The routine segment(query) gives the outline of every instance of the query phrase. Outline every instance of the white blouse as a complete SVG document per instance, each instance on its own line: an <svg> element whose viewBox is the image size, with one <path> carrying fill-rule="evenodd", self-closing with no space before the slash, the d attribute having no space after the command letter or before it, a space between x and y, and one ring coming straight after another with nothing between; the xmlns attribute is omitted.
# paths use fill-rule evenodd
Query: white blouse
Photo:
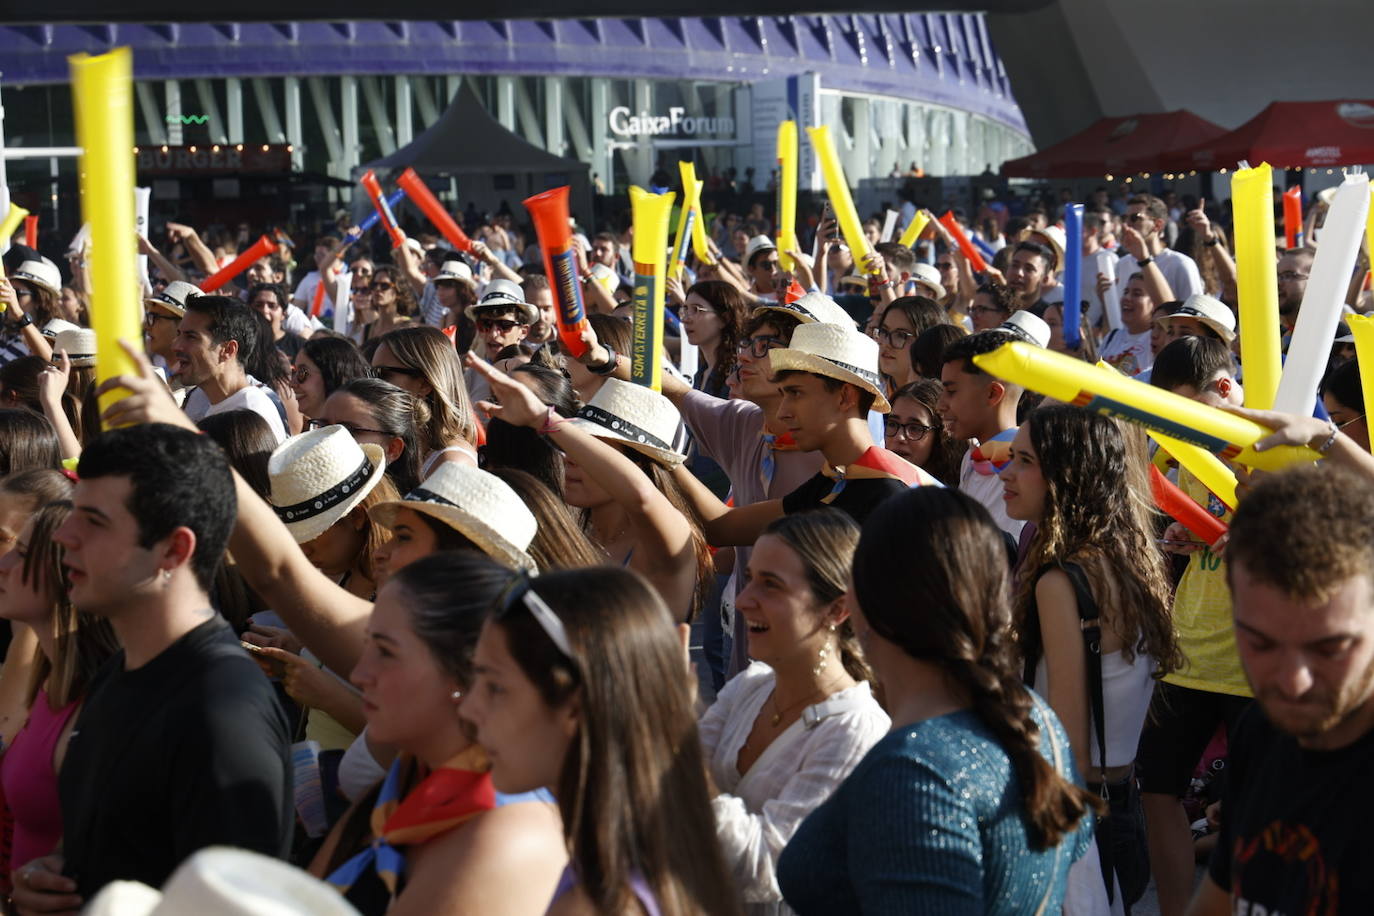
<svg viewBox="0 0 1374 916"><path fill-rule="evenodd" d="M866 681L811 706L766 748L743 776L736 770L737 757L774 685L774 671L763 662L755 662L728 682L700 722L700 734L709 771L721 794L712 801L725 859L732 869L748 914L791 913L782 901L775 874L777 859L803 819L824 801L890 728L890 720L873 696Z"/></svg>

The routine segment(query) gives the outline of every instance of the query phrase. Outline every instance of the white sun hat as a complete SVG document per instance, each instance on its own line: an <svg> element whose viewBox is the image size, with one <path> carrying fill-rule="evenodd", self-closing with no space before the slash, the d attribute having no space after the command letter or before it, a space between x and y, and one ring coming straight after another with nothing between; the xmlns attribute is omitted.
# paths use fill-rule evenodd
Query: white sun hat
<svg viewBox="0 0 1374 916"><path fill-rule="evenodd" d="M54 295L59 295L61 288L61 275L59 269L50 261L44 260L28 260L21 263L11 274L11 278L25 281L49 291Z"/></svg>
<svg viewBox="0 0 1374 916"><path fill-rule="evenodd" d="M175 916L192 912L200 916L359 916L358 911L333 887L293 866L252 851L221 846L202 849L189 858L174 872L160 892L138 881L114 881L104 887L82 912L87 916Z"/></svg>
<svg viewBox="0 0 1374 916"><path fill-rule="evenodd" d="M1236 318L1230 308L1216 298L1203 294L1193 294L1169 314L1169 318L1180 317L1193 318L1214 331L1228 345L1236 338Z"/></svg>
<svg viewBox="0 0 1374 916"><path fill-rule="evenodd" d="M433 278L433 282L450 281L460 282L472 288L477 286L471 269L468 264L460 260L444 261L439 271Z"/></svg>
<svg viewBox="0 0 1374 916"><path fill-rule="evenodd" d="M941 282L940 270L928 264L918 262L912 272L912 279L918 286L925 287L931 292L931 297L938 302L945 297L946 291Z"/></svg>
<svg viewBox="0 0 1374 916"><path fill-rule="evenodd" d="M60 330L56 335L53 347L54 357L60 350L65 350L73 367L87 367L95 364L96 348L96 336L94 330L76 327Z"/></svg>
<svg viewBox="0 0 1374 916"><path fill-rule="evenodd" d="M322 534L359 504L384 476L385 454L383 447L368 443L358 443L344 426L332 425L287 438L269 458L270 501L298 544L307 543Z"/></svg>
<svg viewBox="0 0 1374 916"><path fill-rule="evenodd" d="M850 325L814 323L799 326L794 332L789 347L770 351L770 364L773 372L798 371L821 375L854 385L875 395L873 409L881 413L890 412L890 406L884 394L878 369L879 347L875 340L860 333Z"/></svg>
<svg viewBox="0 0 1374 916"><path fill-rule="evenodd" d="M776 311L796 317L803 323L827 323L854 326L853 319L834 299L819 292L809 292L792 302L772 302L761 305L754 309L754 315L768 311Z"/></svg>
<svg viewBox="0 0 1374 916"><path fill-rule="evenodd" d="M371 508L369 515L377 522L389 528L394 526L398 510L404 508L429 516L459 532L490 557L516 569L535 570L536 564L526 551L537 532L538 522L518 494L502 479L487 471L453 462L444 462L424 481L399 501L382 502Z"/></svg>
<svg viewBox="0 0 1374 916"><path fill-rule="evenodd" d="M1048 348L1051 337L1051 330L1045 321L1028 310L1021 309L1015 312L997 328L1009 333L1022 341L1044 349Z"/></svg>
<svg viewBox="0 0 1374 916"><path fill-rule="evenodd" d="M180 317L184 317L186 309L186 303L189 298L205 294L200 288L190 283L182 281L172 281L162 290L145 297L144 301L145 305L157 305L173 312Z"/></svg>
<svg viewBox="0 0 1374 916"><path fill-rule="evenodd" d="M1050 265L1050 272L1055 273L1063 268L1065 259L1066 236L1064 230L1056 225L1050 225L1043 229L1030 230L1027 239L1050 249L1054 254L1056 259L1054 263Z"/></svg>
<svg viewBox="0 0 1374 916"><path fill-rule="evenodd" d="M756 235L747 241L743 262L746 267L752 267L752 262L756 255L764 251L776 251L776 245L772 239L765 235Z"/></svg>
<svg viewBox="0 0 1374 916"><path fill-rule="evenodd" d="M513 310L523 315L525 324L533 324L541 317L538 308L525 301L523 292L520 286L514 282L503 278L498 278L489 282L483 294L477 303L468 307L465 312L470 319L477 320L481 311L490 309Z"/></svg>
<svg viewBox="0 0 1374 916"><path fill-rule="evenodd" d="M666 397L648 387L609 377L571 422L592 436L622 443L665 465L672 466L683 462L686 456L672 446L681 419L678 410Z"/></svg>

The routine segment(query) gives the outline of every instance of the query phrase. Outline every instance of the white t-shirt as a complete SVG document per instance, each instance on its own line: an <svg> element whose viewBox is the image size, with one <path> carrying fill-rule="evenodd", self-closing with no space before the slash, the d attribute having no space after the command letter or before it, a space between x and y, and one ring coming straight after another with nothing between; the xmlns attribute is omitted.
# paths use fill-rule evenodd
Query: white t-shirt
<svg viewBox="0 0 1374 916"><path fill-rule="evenodd" d="M1200 294L1205 291L1196 262L1191 257L1171 249L1164 249L1153 259L1170 286L1176 300L1182 301L1195 294ZM1124 254L1116 265L1117 287L1118 294L1124 292L1124 288L1130 277L1141 269L1135 257L1129 254Z"/></svg>
<svg viewBox="0 0 1374 916"><path fill-rule="evenodd" d="M308 316L313 302L316 289L320 282L320 275L318 271L310 271L299 283L293 296L293 302L298 303L303 312ZM320 314L333 313L334 303L326 292L322 302Z"/></svg>
<svg viewBox="0 0 1374 916"><path fill-rule="evenodd" d="M203 416L210 416L238 409L246 409L258 414L267 422L278 445L287 438L286 431L277 408L262 388L253 384L249 384L217 404L212 404Z"/></svg>
<svg viewBox="0 0 1374 916"><path fill-rule="evenodd" d="M1099 357L1126 375L1134 377L1152 368L1153 356L1151 345L1152 332L1148 329L1139 333L1133 334L1124 328L1110 331L1099 349Z"/></svg>
<svg viewBox="0 0 1374 916"><path fill-rule="evenodd" d="M972 459L972 449L968 449L961 460L958 489L974 499L986 508L999 528L1011 535L1014 539L1018 539L1025 522L1011 518L1007 513L1002 482L997 474L984 475L974 469Z"/></svg>

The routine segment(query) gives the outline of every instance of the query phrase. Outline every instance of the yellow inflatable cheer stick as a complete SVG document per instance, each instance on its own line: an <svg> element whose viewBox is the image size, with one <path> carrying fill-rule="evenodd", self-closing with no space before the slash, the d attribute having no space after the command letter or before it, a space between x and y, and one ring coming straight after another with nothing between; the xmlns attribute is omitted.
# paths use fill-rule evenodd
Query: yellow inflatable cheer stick
<svg viewBox="0 0 1374 916"><path fill-rule="evenodd" d="M929 223L931 215L924 209L917 212L899 240L901 245L911 248Z"/></svg>
<svg viewBox="0 0 1374 916"><path fill-rule="evenodd" d="M1253 444L1273 431L1252 421L1076 359L1072 357L1014 341L991 352L972 357L975 365L993 376L1029 388L1056 400L1128 420L1188 443L1195 444L1223 458L1266 470L1278 470L1298 462L1319 460L1320 454L1306 447L1279 446L1260 452L1253 451Z"/></svg>
<svg viewBox="0 0 1374 916"><path fill-rule="evenodd" d="M828 127L823 126L806 128L817 155L824 176L827 192L843 235L852 255L855 264L867 272L872 272L868 267L871 248L864 232Z"/></svg>
<svg viewBox="0 0 1374 916"><path fill-rule="evenodd" d="M669 221L675 193L653 194L632 185L630 195L634 230L632 248L635 271L631 365L631 381L662 391L664 284Z"/></svg>
<svg viewBox="0 0 1374 916"><path fill-rule="evenodd" d="M135 364L118 344L119 339L141 345L141 304L135 293L138 289L136 238L129 228L135 224L134 160L130 152L133 146L133 109L132 52L125 46L99 56L77 54L68 58L72 78L78 143L83 149L80 164L83 218L91 224L91 324L96 336L97 380L136 371ZM127 394L113 391L99 398L102 412Z"/></svg>
<svg viewBox="0 0 1374 916"><path fill-rule="evenodd" d="M9 241L17 230L19 226L31 212L11 202L8 213L0 223L0 240Z"/></svg>
<svg viewBox="0 0 1374 916"><path fill-rule="evenodd" d="M683 199L679 211L679 219L674 243L670 274L675 279L680 280L684 270L688 246L694 241L697 224L701 221L700 206L700 193L703 183L696 178L694 163L680 160L679 165L683 191Z"/></svg>
<svg viewBox="0 0 1374 916"><path fill-rule="evenodd" d="M1275 248L1276 243L1271 166L1266 163L1254 168L1242 168L1233 174L1232 184L1239 305L1240 353L1244 371L1245 406L1271 410L1278 389L1281 367Z"/></svg>
<svg viewBox="0 0 1374 916"><path fill-rule="evenodd" d="M1232 511L1237 507L1236 489L1237 483L1236 475L1220 458L1200 447L1148 429L1147 433L1160 447L1160 452L1168 454L1195 477L1214 495Z"/></svg>
<svg viewBox="0 0 1374 916"><path fill-rule="evenodd" d="M797 248L796 227L796 206L799 150L796 122L792 120L784 120L779 125L777 136L777 158L779 166L776 209L778 222L777 237L778 253L781 269L790 274L794 269L793 258L786 253Z"/></svg>
<svg viewBox="0 0 1374 916"><path fill-rule="evenodd" d="M1362 389L1366 412L1374 401L1374 318L1366 315L1349 314L1344 318L1353 333L1361 379ZM1371 440L1371 450L1374 450L1374 440Z"/></svg>

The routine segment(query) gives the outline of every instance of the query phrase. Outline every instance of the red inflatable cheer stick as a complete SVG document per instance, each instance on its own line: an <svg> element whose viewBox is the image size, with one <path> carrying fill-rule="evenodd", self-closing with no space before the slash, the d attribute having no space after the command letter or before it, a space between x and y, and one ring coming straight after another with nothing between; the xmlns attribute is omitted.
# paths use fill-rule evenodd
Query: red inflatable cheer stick
<svg viewBox="0 0 1374 916"><path fill-rule="evenodd" d="M407 168L397 180L397 183L455 249L466 252L471 250L472 242L456 223L413 168Z"/></svg>
<svg viewBox="0 0 1374 916"><path fill-rule="evenodd" d="M24 218L26 244L27 247L36 249L38 244L38 228L39 216L35 214L30 214Z"/></svg>
<svg viewBox="0 0 1374 916"><path fill-rule="evenodd" d="M405 243L405 237L400 229L390 208L383 196L381 188L373 170L369 170L361 177L361 184L367 193L379 215L384 226L391 238L394 250L402 247Z"/></svg>
<svg viewBox="0 0 1374 916"><path fill-rule="evenodd" d="M1282 196L1283 200L1284 226L1286 246L1291 249L1301 246L1303 242L1303 234L1302 191L1300 186L1294 186L1286 191Z"/></svg>
<svg viewBox="0 0 1374 916"><path fill-rule="evenodd" d="M1164 476L1156 466L1152 465L1150 471L1152 493L1157 507L1176 520L1206 544L1212 547L1228 529L1227 525L1212 515Z"/></svg>
<svg viewBox="0 0 1374 916"><path fill-rule="evenodd" d="M263 257L271 255L276 249L276 243L268 235L263 235L255 244L200 284L201 291L208 293L218 290Z"/></svg>
<svg viewBox="0 0 1374 916"><path fill-rule="evenodd" d="M962 253L975 273L981 273L987 269L987 265L978 249L974 246L956 220L951 210L939 218L939 222L944 226L957 243Z"/></svg>
<svg viewBox="0 0 1374 916"><path fill-rule="evenodd" d="M560 342L574 358L584 355L588 347L579 336L589 326L585 314L575 248L570 225L568 200L569 188L565 185L525 199L524 204L531 215L544 257L545 269L557 305Z"/></svg>

